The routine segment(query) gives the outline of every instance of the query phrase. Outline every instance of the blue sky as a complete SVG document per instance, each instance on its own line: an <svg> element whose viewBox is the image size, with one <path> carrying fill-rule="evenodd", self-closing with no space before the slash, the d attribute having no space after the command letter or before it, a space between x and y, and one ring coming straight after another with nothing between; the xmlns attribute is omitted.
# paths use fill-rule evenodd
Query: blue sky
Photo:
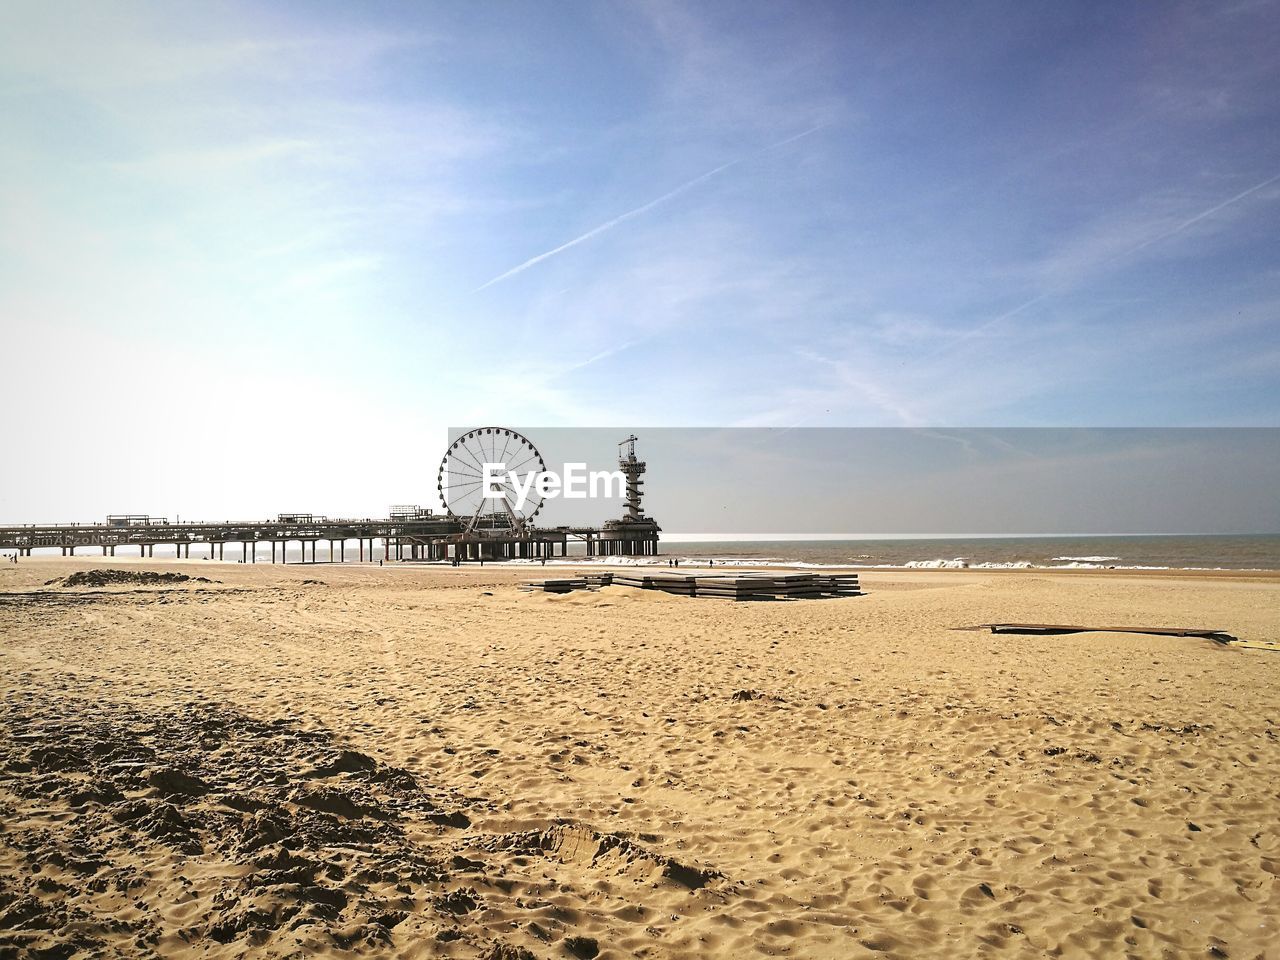
<svg viewBox="0 0 1280 960"><path fill-rule="evenodd" d="M5 481L0 508L98 485L115 510L126 495L232 507L295 495L360 505L371 474L433 475L448 424L807 426L1277 425L1280 417L1280 8L1275 2L1204 4L598 3L10 3L0 8L0 307L9 398L0 440L38 466L38 481ZM116 458L122 438L144 439L145 481ZM408 481L374 500L414 499Z"/></svg>

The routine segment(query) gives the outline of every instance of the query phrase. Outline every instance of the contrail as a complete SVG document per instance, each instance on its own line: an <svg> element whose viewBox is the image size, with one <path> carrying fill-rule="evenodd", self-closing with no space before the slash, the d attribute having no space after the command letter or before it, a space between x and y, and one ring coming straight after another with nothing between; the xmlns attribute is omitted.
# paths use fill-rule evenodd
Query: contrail
<svg viewBox="0 0 1280 960"><path fill-rule="evenodd" d="M762 153L788 145L810 135L831 125L831 122L823 122L792 136L764 147L758 152Z"/></svg>
<svg viewBox="0 0 1280 960"><path fill-rule="evenodd" d="M476 289L477 292L519 273L539 263L611 229L617 225L642 214L655 207L681 194L700 183L743 161L738 159L719 166L681 185L656 199L616 217L557 247L531 258L486 282Z"/></svg>
<svg viewBox="0 0 1280 960"><path fill-rule="evenodd" d="M1163 232L1156 235L1102 261L1101 266L1109 265L1132 255L1152 245L1177 234L1199 222L1280 180L1280 173L1215 205ZM927 356L932 357L948 350L957 344L979 336L990 328L1053 296L1064 292L1085 282L1088 278L1084 277L1076 281L1038 295L1012 309L962 333L952 341L941 344Z"/></svg>
<svg viewBox="0 0 1280 960"><path fill-rule="evenodd" d="M550 250L529 259L480 285L472 292L478 292L522 272L539 263L563 252L646 212L680 195L699 184L731 168L768 151L790 144L829 125L823 123L754 152L716 167L686 182L657 198L629 211L625 212L573 239Z"/></svg>
<svg viewBox="0 0 1280 960"><path fill-rule="evenodd" d="M1174 235L1184 230L1198 222L1264 188L1280 180L1280 173L1210 208L1167 231L1141 243L1127 251L1120 256L1127 256L1155 243Z"/></svg>

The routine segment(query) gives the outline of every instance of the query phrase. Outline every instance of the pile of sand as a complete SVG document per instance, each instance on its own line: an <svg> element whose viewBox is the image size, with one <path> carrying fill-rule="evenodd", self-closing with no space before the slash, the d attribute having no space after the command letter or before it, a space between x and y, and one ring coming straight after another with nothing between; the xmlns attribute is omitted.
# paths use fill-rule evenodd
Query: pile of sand
<svg viewBox="0 0 1280 960"><path fill-rule="evenodd" d="M213 583L217 582L204 577L195 577L172 571L160 572L144 570L96 569L75 572L65 577L54 578L45 582L45 586L58 585L66 587L99 587L122 584L140 584L145 585L191 583Z"/></svg>
<svg viewBox="0 0 1280 960"><path fill-rule="evenodd" d="M240 955L251 950L360 950L393 946L393 932L411 917L419 938L473 947L487 957L526 960L534 954L487 931L466 930L468 917L521 908L501 882L506 863L561 862L651 885L668 884L691 892L723 878L717 871L651 852L634 838L564 821L536 831L471 835L469 811L490 809L491 803L422 783L414 774L342 746L332 734L284 719L266 723L205 702L172 703L167 709L60 698L49 704L30 694L8 698L0 708L0 799L10 825L2 840L10 855L0 882L0 944L38 957L166 954L179 945ZM570 933L562 945L572 956L596 957L601 947L594 937Z"/></svg>

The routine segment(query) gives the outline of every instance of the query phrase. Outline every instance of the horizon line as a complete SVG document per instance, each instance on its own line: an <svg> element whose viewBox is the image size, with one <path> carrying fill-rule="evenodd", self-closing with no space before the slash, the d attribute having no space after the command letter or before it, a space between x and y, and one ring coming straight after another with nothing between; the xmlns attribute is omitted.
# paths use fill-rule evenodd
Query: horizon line
<svg viewBox="0 0 1280 960"><path fill-rule="evenodd" d="M715 542L732 541L759 542L877 540L1009 539L1050 538L1165 537L1280 536L1280 532L1240 532L1218 531L1214 532L1157 532L1060 533L1054 532L1018 533L755 533L663 532L661 540L671 542Z"/></svg>

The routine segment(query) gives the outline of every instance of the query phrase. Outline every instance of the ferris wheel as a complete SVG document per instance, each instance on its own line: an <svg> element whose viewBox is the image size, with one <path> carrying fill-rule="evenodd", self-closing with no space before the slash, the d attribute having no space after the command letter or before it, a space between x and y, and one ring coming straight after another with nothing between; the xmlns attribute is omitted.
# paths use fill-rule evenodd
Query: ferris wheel
<svg viewBox="0 0 1280 960"><path fill-rule="evenodd" d="M472 430L458 437L449 447L439 466L437 490L449 516L463 523L466 533L482 531L509 531L522 532L543 506L544 498L532 484L522 504L508 474L514 474L523 484L530 472L539 475L547 470L542 456L528 439L514 430L497 427L485 427ZM483 472L485 463L502 465L503 480L495 484L502 491L502 497L484 498Z"/></svg>

